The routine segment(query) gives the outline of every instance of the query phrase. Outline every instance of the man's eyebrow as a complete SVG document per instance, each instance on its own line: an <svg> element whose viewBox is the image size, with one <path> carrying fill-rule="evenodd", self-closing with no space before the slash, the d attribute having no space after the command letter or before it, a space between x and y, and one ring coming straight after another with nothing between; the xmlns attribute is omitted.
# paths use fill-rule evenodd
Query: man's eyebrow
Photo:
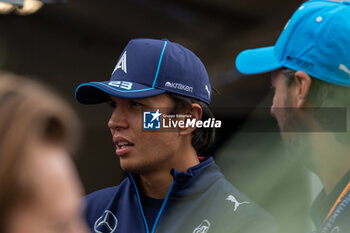
<svg viewBox="0 0 350 233"><path fill-rule="evenodd" d="M278 75L274 72L272 72L270 77L271 85L271 86L275 86L276 75Z"/></svg>
<svg viewBox="0 0 350 233"><path fill-rule="evenodd" d="M116 103L116 101L110 98L106 101L108 104L112 103Z"/></svg>
<svg viewBox="0 0 350 233"><path fill-rule="evenodd" d="M271 80L270 85L271 83L271 87L275 88L275 80Z"/></svg>
<svg viewBox="0 0 350 233"><path fill-rule="evenodd" d="M146 99L144 98L140 98L138 99L130 99L130 101L138 102L146 104L150 102Z"/></svg>

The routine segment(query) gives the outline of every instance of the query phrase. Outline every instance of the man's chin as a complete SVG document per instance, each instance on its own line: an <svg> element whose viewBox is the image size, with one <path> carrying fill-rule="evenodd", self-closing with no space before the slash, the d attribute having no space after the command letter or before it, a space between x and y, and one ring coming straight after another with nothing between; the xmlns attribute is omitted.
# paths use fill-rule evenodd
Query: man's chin
<svg viewBox="0 0 350 233"><path fill-rule="evenodd" d="M305 133L282 133L283 145L284 143L286 157L290 160L304 163L306 158L310 157L311 151L309 140L309 136Z"/></svg>
<svg viewBox="0 0 350 233"><path fill-rule="evenodd" d="M126 172L134 172L134 170L132 164L129 163L131 162L123 161L121 159L120 164L120 166L123 171Z"/></svg>
<svg viewBox="0 0 350 233"><path fill-rule="evenodd" d="M143 170L142 167L135 165L137 164L130 163L130 161L126 162L127 161L120 161L120 166L123 171L128 173L129 172L136 174L138 174L142 173Z"/></svg>

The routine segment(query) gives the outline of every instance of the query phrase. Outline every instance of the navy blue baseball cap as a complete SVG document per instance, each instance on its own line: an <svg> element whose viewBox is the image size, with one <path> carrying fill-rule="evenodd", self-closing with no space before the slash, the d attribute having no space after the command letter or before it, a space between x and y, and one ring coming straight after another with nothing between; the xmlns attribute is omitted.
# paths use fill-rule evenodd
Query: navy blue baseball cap
<svg viewBox="0 0 350 233"><path fill-rule="evenodd" d="M75 96L78 101L83 104L95 104L105 102L109 100L108 94L114 96L121 98L142 98L154 96L167 92L175 93L181 95L197 99L209 104L211 99L211 87L206 69L200 59L191 51L176 43L167 40L145 39L132 39L127 45L120 56L109 81L100 81L84 83L78 86L75 92Z"/></svg>
<svg viewBox="0 0 350 233"><path fill-rule="evenodd" d="M327 82L339 85L350 87L350 1L339 2L314 0L303 3L296 11L290 19L278 39L274 46L246 50L240 53L236 59L236 67L242 74L255 74L269 72L284 67L305 72L314 77Z"/></svg>

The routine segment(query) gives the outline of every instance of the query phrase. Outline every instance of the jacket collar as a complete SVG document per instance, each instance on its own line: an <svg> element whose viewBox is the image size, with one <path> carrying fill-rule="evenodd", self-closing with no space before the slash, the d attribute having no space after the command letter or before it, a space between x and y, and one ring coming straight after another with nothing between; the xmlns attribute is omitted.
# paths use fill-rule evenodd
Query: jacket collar
<svg viewBox="0 0 350 233"><path fill-rule="evenodd" d="M324 189L321 191L312 204L310 211L310 214L313 220L316 225L320 225L320 224L326 216L329 211L343 190L350 180L350 169L340 180L330 193L327 196Z"/></svg>
<svg viewBox="0 0 350 233"><path fill-rule="evenodd" d="M202 192L212 185L212 183L216 181L219 177L223 177L213 158L209 157L204 161L195 166L189 168L187 172L183 172L172 169L171 172L175 182L173 190L173 194L178 196L189 195Z"/></svg>
<svg viewBox="0 0 350 233"><path fill-rule="evenodd" d="M205 190L214 182L219 178L223 176L212 157L210 157L202 162L194 166L189 168L187 172L179 171L173 168L170 172L173 177L174 181L174 185L172 195L180 196L193 194L202 192ZM131 176L136 177L136 175L129 173L129 180Z"/></svg>

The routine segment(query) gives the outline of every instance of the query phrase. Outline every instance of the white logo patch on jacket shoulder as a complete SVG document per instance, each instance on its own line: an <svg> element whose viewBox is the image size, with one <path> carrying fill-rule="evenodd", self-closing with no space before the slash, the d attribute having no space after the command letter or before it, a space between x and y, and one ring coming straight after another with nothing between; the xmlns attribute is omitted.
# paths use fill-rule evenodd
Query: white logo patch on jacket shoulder
<svg viewBox="0 0 350 233"><path fill-rule="evenodd" d="M105 211L102 215L102 216L97 219L94 225L94 232L97 233L112 233L116 230L118 223L117 217L110 211L109 210L105 210Z"/></svg>
<svg viewBox="0 0 350 233"><path fill-rule="evenodd" d="M230 201L234 203L234 212L237 210L240 205L245 204L249 204L251 203L247 201L239 202L233 195L229 195L225 200L226 200Z"/></svg>
<svg viewBox="0 0 350 233"><path fill-rule="evenodd" d="M125 51L120 59L116 65L114 70L113 70L112 74L119 69L121 69L126 73L127 73L127 69L126 62L127 55L126 51Z"/></svg>
<svg viewBox="0 0 350 233"><path fill-rule="evenodd" d="M198 226L194 229L193 233L207 233L209 229L211 224L210 223L207 219L204 219L199 226Z"/></svg>

